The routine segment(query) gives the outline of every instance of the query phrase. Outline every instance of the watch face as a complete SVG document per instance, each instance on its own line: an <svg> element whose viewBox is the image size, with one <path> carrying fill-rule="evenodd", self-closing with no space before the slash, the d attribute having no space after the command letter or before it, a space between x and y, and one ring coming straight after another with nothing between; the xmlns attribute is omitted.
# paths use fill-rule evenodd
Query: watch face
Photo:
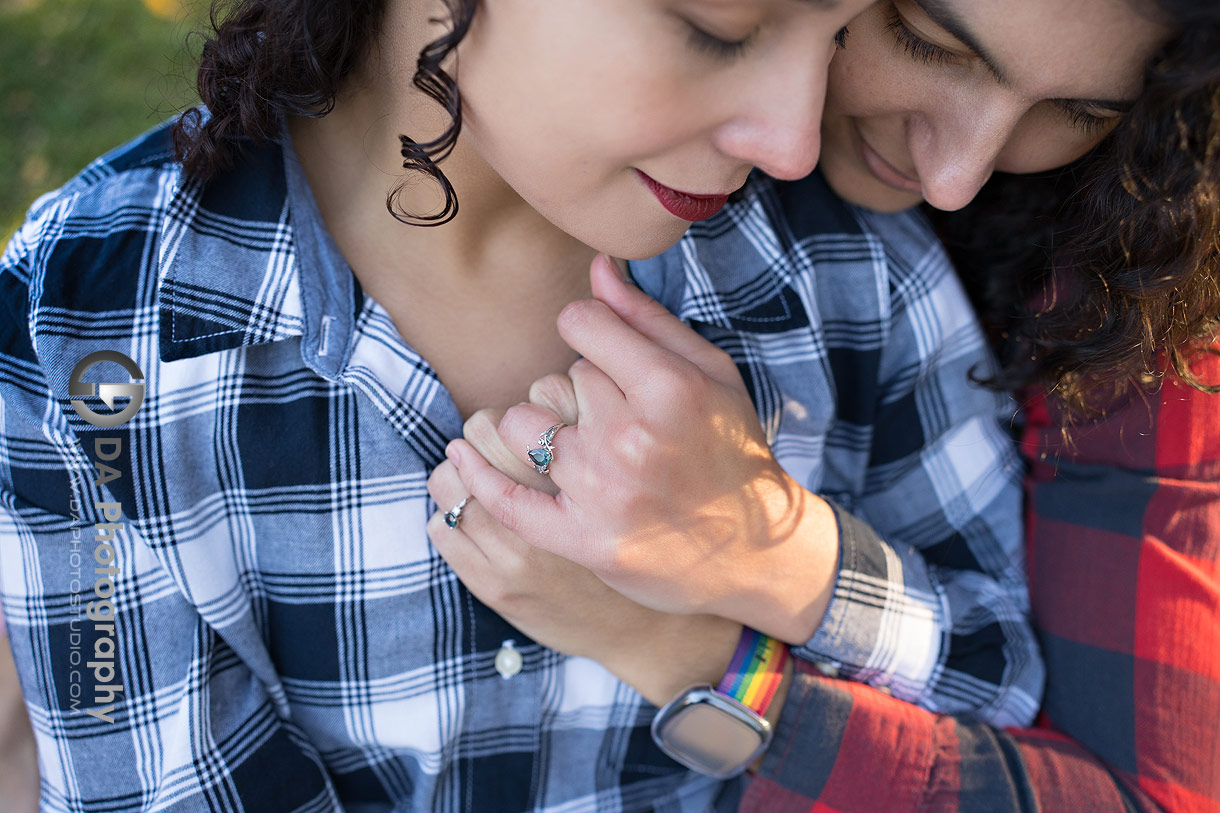
<svg viewBox="0 0 1220 813"><path fill-rule="evenodd" d="M748 708L706 687L701 687L688 691L659 712L653 723L653 737L665 752L680 763L700 772L723 778L735 775L745 769L762 751L770 740L771 732L768 723Z"/></svg>

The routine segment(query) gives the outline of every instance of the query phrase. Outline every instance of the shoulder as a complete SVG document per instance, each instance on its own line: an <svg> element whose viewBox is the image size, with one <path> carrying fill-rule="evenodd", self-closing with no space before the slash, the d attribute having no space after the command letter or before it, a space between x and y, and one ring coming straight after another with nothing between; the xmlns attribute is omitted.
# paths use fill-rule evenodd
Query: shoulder
<svg viewBox="0 0 1220 813"><path fill-rule="evenodd" d="M873 264L875 277L885 280L893 295L893 304L900 306L913 294L932 286L957 283L954 269L940 241L928 220L918 207L894 213L881 213L850 204L836 194L818 172L800 181L773 185L769 190L763 186L762 196L776 200L772 221L791 231L793 242L825 245L824 258L831 265L837 259L866 259Z"/></svg>
<svg viewBox="0 0 1220 813"><path fill-rule="evenodd" d="M0 295L6 315L0 334L0 356L36 367L51 381L66 380L72 359L81 357L99 344L148 349L148 363L155 363L162 272L187 258L193 270L230 273L231 257L221 256L227 247L255 242L258 254L268 254L268 244L284 244L285 200L281 146L250 150L238 166L205 184L185 178L172 141L175 118L95 160L62 187L39 198L0 258Z"/></svg>
<svg viewBox="0 0 1220 813"><path fill-rule="evenodd" d="M13 235L0 258L0 361L9 382L36 399L45 395L48 381L55 380L56 364L41 347L44 337L52 346L71 333L83 335L102 333L108 313L131 306L134 290L155 262L149 257L151 242L160 221L158 207L163 207L178 176L169 121L96 159L60 188L42 195L31 207L24 222ZM8 402L17 396L10 390Z"/></svg>
<svg viewBox="0 0 1220 813"><path fill-rule="evenodd" d="M180 168L174 156L171 131L174 121L170 120L97 158L62 186L39 197L32 205L22 226L15 235L4 255L6 267L14 251L28 252L32 249L60 239L77 237L79 231L96 233L97 219L133 208L153 206L156 198L155 189L166 175L176 177Z"/></svg>
<svg viewBox="0 0 1220 813"><path fill-rule="evenodd" d="M763 211L777 236L791 268L807 267L810 301L828 335L843 336L854 347L877 348L885 358L882 375L900 380L912 371L929 371L956 360L990 369L993 359L980 324L959 277L929 220L918 207L894 213L876 212L845 202L817 172L797 182L756 184L751 192L755 208Z"/></svg>
<svg viewBox="0 0 1220 813"><path fill-rule="evenodd" d="M779 182L755 174L745 189L743 203L752 204L761 210L776 231L784 233L797 243L832 240L869 245L878 255L877 260L904 266L914 266L932 257L941 258L945 256L939 240L927 219L918 208L892 213L880 213L850 204L837 195L819 172L815 172L799 181Z"/></svg>
<svg viewBox="0 0 1220 813"><path fill-rule="evenodd" d="M10 240L0 261L0 274L38 288L45 284L45 270L58 264L80 269L100 268L113 259L107 251L99 254L98 249L114 244L131 245L119 237L135 228L147 227L168 186L177 184L178 166L174 158L170 130L173 122L168 122L95 160L61 187L39 197L31 207L24 222Z"/></svg>
<svg viewBox="0 0 1220 813"><path fill-rule="evenodd" d="M716 243L717 253L722 253L726 242L747 243L766 260L778 265L819 267L829 274L846 266L865 264L871 277L898 288L912 278L935 279L952 274L953 268L929 221L918 208L895 213L878 213L847 203L832 190L821 174L817 172L794 182L778 182L756 172L744 188L739 200L729 206L723 219L693 226L689 236L694 242Z"/></svg>

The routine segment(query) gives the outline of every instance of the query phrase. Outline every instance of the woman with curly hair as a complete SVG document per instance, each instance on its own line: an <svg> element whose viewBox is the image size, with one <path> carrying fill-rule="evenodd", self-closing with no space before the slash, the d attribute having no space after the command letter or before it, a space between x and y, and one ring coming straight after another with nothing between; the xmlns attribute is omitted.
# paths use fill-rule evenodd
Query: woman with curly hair
<svg viewBox="0 0 1220 813"><path fill-rule="evenodd" d="M697 495L708 478L775 477L745 508L766 515L778 484L810 506L799 533L833 541L842 521L857 542L901 571L881 612L863 599L843 622L789 612L793 602L825 606L825 587L793 578L782 602L755 606L726 589L726 613L824 656L852 662L874 652L888 687L930 709L976 713L998 724L1030 721L1043 680L1021 564L1017 457L996 416L1012 408L1001 396L970 385L966 371L992 363L981 331L934 235L917 216L855 212L811 173L818 157L826 71L840 31L864 0L486 0L351 2L249 0L218 14L198 74L205 108L109 154L36 204L0 260L0 518L0 573L12 649L39 746L43 803L48 809L703 809L738 786L683 768L649 734L655 709L601 666L539 647L470 595L429 539L480 526L480 506L455 499L436 512L425 483L472 412L521 402L535 378L568 369L579 355L555 329L561 311L614 281L598 251L625 259L638 280L682 290L707 282L701 304L734 314L725 342L761 340L749 369L776 421L769 439L732 363L709 356L735 394L728 423L700 441L720 461L687 485ZM775 466L768 442L803 476L849 501L852 485L904 466L912 473L868 494L868 505L892 507L869 526ZM695 245L728 263L711 279L685 279L646 259L668 250L695 223L704 223ZM836 409L895 431L863 449ZM704 633L682 624L675 648L724 634L723 620L707 614ZM982 565L966 568L929 547L950 535ZM872 393L895 396L896 409L871 416ZM530 451L543 479L549 454L545 440ZM890 274L908 281L895 297L883 294ZM817 565L822 578L836 570L832 547ZM916 524L921 534L884 535Z"/></svg>
<svg viewBox="0 0 1220 813"><path fill-rule="evenodd" d="M872 211L899 211L925 203L1002 351L1004 369L988 381L1023 391L1029 562L1033 616L1047 662L1046 696L1037 726L996 728L972 714L941 715L910 705L872 663L795 661L781 672L766 654L751 675L739 617L714 638L700 617L663 614L707 611L690 597L718 578L721 592L749 584L759 605L784 583L784 574L764 569L774 532L718 548L738 572L726 575L711 568L706 537L679 533L691 520L664 480L688 485L667 455L697 457L692 439L653 417L664 408L633 393L623 368L664 354L617 354L600 373L582 361L567 380L551 377L534 386L534 404L509 410L494 433L478 422L429 484L441 505L470 492L485 511L470 513L457 534L435 536L439 549L473 592L542 644L597 659L660 706L658 739L688 765L709 766L723 749L683 740L682 719L714 694L733 696L743 675L774 692L766 717L776 723L740 802L742 810L1217 810L1220 804L1220 492L1220 404L1214 394L1220 370L1220 11L1185 2L971 3L948 0L897 0L875 6L850 23L844 51L831 64L820 171L838 195ZM705 358L711 353L647 297L607 276L599 293L608 308L674 357ZM514 485L483 463L476 449L509 471L498 444L514 450L555 420L573 424L553 438L555 498ZM584 582L549 564L554 552L579 563L624 594L583 591L595 605L573 613L570 585ZM705 635L703 646L673 647L625 626L623 618L638 624L645 604L656 613L647 624L672 630L684 617ZM618 433L647 438L647 465L604 449L591 440L611 421ZM716 396L715 375L684 371L688 410ZM838 580L827 617L859 593L881 596L880 582ZM595 342L611 333L580 327L576 333L599 365ZM941 556L970 554L956 539ZM840 539L840 558L859 555ZM651 290L672 311L674 296Z"/></svg>

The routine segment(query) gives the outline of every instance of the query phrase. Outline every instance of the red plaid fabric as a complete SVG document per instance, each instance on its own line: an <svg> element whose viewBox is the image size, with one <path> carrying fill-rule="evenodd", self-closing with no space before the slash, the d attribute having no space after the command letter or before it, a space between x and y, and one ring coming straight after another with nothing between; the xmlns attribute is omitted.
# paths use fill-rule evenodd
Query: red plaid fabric
<svg viewBox="0 0 1220 813"><path fill-rule="evenodd" d="M801 662L769 753L741 802L741 811L1046 810L1050 811L1159 810L1220 813L1220 395L1209 395L1172 381L1155 397L1134 400L1104 421L1073 433L1073 445L1064 446L1053 413L1042 407L1032 410L1023 448L1030 463L1027 541L1034 620L1046 657L1048 681L1042 713L1034 728L999 731L966 719L934 715L865 686L825 678ZM1207 357L1194 368L1206 381L1220 380L1220 357Z"/></svg>

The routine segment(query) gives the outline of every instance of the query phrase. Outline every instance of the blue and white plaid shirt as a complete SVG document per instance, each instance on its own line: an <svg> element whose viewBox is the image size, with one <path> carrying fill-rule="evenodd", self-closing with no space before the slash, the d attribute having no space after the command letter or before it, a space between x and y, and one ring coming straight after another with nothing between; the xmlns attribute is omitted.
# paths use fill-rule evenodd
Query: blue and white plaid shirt
<svg viewBox="0 0 1220 813"><path fill-rule="evenodd" d="M596 663L540 648L473 598L428 543L426 478L463 421L429 364L404 343L384 309L362 294L346 265L324 261L332 248L308 197L290 193L290 153L276 145L250 151L242 167L206 185L182 182L165 127L97 161L64 188L39 200L0 260L0 591L39 750L44 810L321 811L538 811L702 810L741 791L742 778L724 784L682 769L660 753L648 734L653 708ZM999 724L1029 721L1041 693L1041 664L1030 630L1020 545L1018 464L1000 422L1012 411L1004 400L967 383L967 371L992 363L958 284L931 232L917 215L875 216L845 206L816 177L780 187L756 176L743 197L657 260L631 264L637 282L737 358L780 462L797 478L872 525L843 517L842 568L825 624L799 652L933 709L977 713ZM125 354L143 371L144 400L132 418L112 429L93 426L81 414L111 412L97 397L74 403L69 384L78 363L101 349ZM127 384L131 373L107 361L86 371L84 381ZM520 672L495 666L504 647L523 656Z"/></svg>

